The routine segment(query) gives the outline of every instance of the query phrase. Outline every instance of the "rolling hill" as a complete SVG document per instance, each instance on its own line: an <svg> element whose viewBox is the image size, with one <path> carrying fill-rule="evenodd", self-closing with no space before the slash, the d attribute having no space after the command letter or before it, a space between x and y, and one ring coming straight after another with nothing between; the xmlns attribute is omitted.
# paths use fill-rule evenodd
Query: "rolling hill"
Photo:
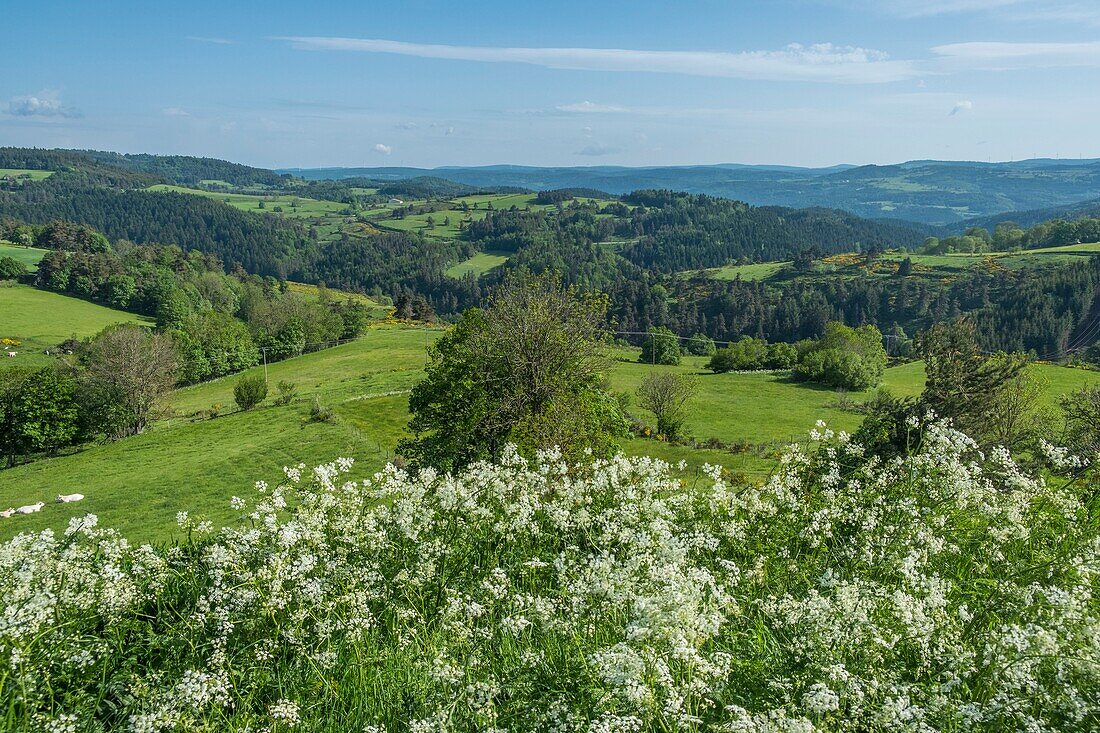
<svg viewBox="0 0 1100 733"><path fill-rule="evenodd" d="M837 166L825 168L801 168L777 166L716 165L659 167L538 167L508 166L417 168L351 168L287 169L280 171L308 179L337 179L356 176L380 180L398 180L430 175L473 186L513 186L537 190L584 187L620 194L639 189L660 188L732 198L752 204L799 207L818 206L842 209L868 218L895 218L930 224L950 224L1006 213L1073 204L1100 197L1100 160L1064 161L1039 159L1006 163L987 163L960 161L913 161L895 165Z"/></svg>

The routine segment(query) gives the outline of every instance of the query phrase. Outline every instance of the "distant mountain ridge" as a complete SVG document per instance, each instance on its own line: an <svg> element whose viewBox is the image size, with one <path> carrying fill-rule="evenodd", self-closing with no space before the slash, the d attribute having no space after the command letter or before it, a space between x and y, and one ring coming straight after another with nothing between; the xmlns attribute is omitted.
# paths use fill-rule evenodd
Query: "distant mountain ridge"
<svg viewBox="0 0 1100 733"><path fill-rule="evenodd" d="M310 180L338 179L358 177L384 181L429 176L484 188L504 186L540 190L567 188L591 188L619 195L640 189L668 189L730 198L756 205L839 208L867 218L894 218L936 225L949 225L1016 212L1069 206L1100 197L1100 159L1063 160L1036 159L1001 163L919 160L890 165L840 165L823 168L730 164L654 167L593 166L589 167L541 167L506 165L437 168L387 167L284 169L278 171Z"/></svg>

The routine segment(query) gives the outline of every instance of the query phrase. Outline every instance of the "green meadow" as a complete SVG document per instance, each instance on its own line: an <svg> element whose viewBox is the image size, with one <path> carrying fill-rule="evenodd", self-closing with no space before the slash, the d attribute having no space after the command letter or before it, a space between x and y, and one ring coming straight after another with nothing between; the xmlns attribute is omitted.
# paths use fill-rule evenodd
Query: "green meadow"
<svg viewBox="0 0 1100 733"><path fill-rule="evenodd" d="M452 266L445 271L446 276L454 278L461 278L469 274L480 276L504 264L510 256L506 253L489 251L491 252L482 252Z"/></svg>
<svg viewBox="0 0 1100 733"><path fill-rule="evenodd" d="M32 181L41 181L51 176L53 171L27 169L14 169L0 168L0 178L9 178L7 177L28 179Z"/></svg>
<svg viewBox="0 0 1100 733"><path fill-rule="evenodd" d="M17 357L0 359L0 370L8 366L42 366L50 359L43 353L70 337L83 338L94 335L109 325L121 322L144 323L152 325L151 320L79 299L19 284L0 285L0 338L14 338L23 342L19 347L8 349L18 353Z"/></svg>
<svg viewBox="0 0 1100 733"><path fill-rule="evenodd" d="M291 405L277 406L270 400L250 412L236 411L232 394L238 375L176 390L170 399L171 415L147 434L0 471L0 508L48 500L57 493L81 492L88 498L76 505L49 505L39 514L0 521L0 540L23 530L62 529L71 517L93 511L105 525L118 527L136 541L176 538L175 514L185 510L218 523L230 519L229 498L247 495L256 480L278 481L282 466L302 462L308 466L343 455L352 456L368 470L378 469L394 456L395 445L405 433L408 394L421 377L429 344L443 332L437 329L382 326L349 344L268 365L267 376L272 388L280 381L294 382L298 393ZM622 441L626 453L685 462L684 477L690 479L708 462L759 480L768 475L783 444L804 439L816 420L823 419L836 429L855 430L862 416L840 405L837 392L791 381L786 373L709 374L703 357L686 357L678 367L656 367L636 362L637 350L617 349L610 380L613 390L632 393L647 372L666 369L697 375L700 391L691 403L685 432L701 442L710 438L741 445L737 450L695 449L638 436ZM1053 404L1061 393L1100 382L1100 374L1051 365L1036 365L1047 379L1048 402ZM882 385L898 394L917 394L923 387L924 374L919 362L889 368ZM336 423L311 420L313 399L336 412ZM653 424L652 416L636 406L630 409L638 419ZM851 393L850 400L861 401L869 393ZM262 365L247 373L264 374Z"/></svg>
<svg viewBox="0 0 1100 733"><path fill-rule="evenodd" d="M160 184L149 187L150 191L173 192L201 196L218 200L228 204L238 209L257 213L278 214L288 218L308 219L342 215L349 208L346 204L303 197L290 194L244 193L232 193L197 189L173 185Z"/></svg>
<svg viewBox="0 0 1100 733"><path fill-rule="evenodd" d="M23 263L31 270L36 270L39 262L49 252L47 250L30 247L19 246L4 242L0 242L0 258L5 257L11 257Z"/></svg>

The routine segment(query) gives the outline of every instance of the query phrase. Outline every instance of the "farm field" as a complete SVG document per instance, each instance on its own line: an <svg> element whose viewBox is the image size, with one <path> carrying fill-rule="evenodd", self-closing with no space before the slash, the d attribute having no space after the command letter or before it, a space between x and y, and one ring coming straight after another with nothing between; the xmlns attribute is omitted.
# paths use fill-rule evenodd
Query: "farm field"
<svg viewBox="0 0 1100 733"><path fill-rule="evenodd" d="M869 271L862 256L854 252L827 256L822 261L823 268L828 268L828 276L842 275L892 277L898 263L909 258L914 266L913 276L938 277L950 277L979 266L1004 268L1014 270L1062 265L1100 254L1100 243L1081 244L1016 251L971 254L967 253L952 253L937 255L892 251L881 254ZM812 279L823 276L822 272L793 273L788 270L789 261L768 262L710 268L705 271L707 279L728 281L739 278L746 281L763 281L802 278ZM685 278L697 276L698 269L679 273Z"/></svg>
<svg viewBox="0 0 1100 733"><path fill-rule="evenodd" d="M246 495L256 480L278 481L282 465L301 461L309 465L344 455L353 456L366 471L383 467L406 430L408 393L421 377L428 345L442 330L402 327L377 327L356 342L269 365L268 378L272 386L284 380L296 383L298 395L289 406L275 406L270 401L249 412L235 412L232 394L238 375L177 390L170 401L175 415L142 436L26 465L0 473L0 505L19 505L78 490L88 498L79 505L49 505L41 514L0 521L0 540L21 531L63 527L71 516L94 512L105 525L118 527L136 541L176 538L175 513L182 510L220 522L230 518L229 498ZM700 440L742 441L752 445L750 451L698 450L645 438L629 438L622 445L627 454L655 456L671 462L686 461L685 477L693 476L705 463L723 465L731 471L761 480L772 470L780 446L803 439L816 420L823 419L836 429L855 430L862 416L836 407L837 395L831 390L791 382L784 373L712 374L703 372L704 357L687 357L679 367L653 367L636 362L636 350L620 350L611 375L612 389L632 392L646 373L654 368L699 374L700 393L693 399L685 432ZM1037 365L1048 379L1048 400L1052 405L1061 393L1100 381L1100 374L1050 365ZM913 363L888 369L883 385L897 394L917 394L923 386L922 365ZM336 412L337 423L314 422L309 418L313 398ZM652 416L635 406L631 411L652 423ZM215 404L222 414L212 419L206 415ZM863 399L867 393L852 393L852 399ZM247 372L260 375L262 365Z"/></svg>
<svg viewBox="0 0 1100 733"><path fill-rule="evenodd" d="M94 335L109 325L120 322L151 323L149 319L71 297L18 284L0 286L0 337L16 338L24 343L15 351L20 355L13 359L4 358L0 364L0 368L13 365L34 366L44 365L50 359L41 352L71 337L82 338Z"/></svg>
<svg viewBox="0 0 1100 733"><path fill-rule="evenodd" d="M498 252L482 252L447 269L445 273L448 277L461 278L469 274L480 276L505 263L509 257L508 253Z"/></svg>
<svg viewBox="0 0 1100 733"><path fill-rule="evenodd" d="M36 270L38 264L41 260L48 252L47 250L30 247L19 246L4 242L0 242L0 257L11 257L23 263L31 270Z"/></svg>
<svg viewBox="0 0 1100 733"><path fill-rule="evenodd" d="M268 214L281 214L288 218L308 219L342 215L347 208L346 204L309 198L288 194L265 194L231 193L205 190L165 184L150 186L150 191L173 192L206 197L222 201L243 211ZM281 211L276 211L274 207L279 207Z"/></svg>
<svg viewBox="0 0 1100 733"><path fill-rule="evenodd" d="M41 181L51 176L53 171L44 170L22 169L0 168L0 178L25 178L34 181Z"/></svg>
<svg viewBox="0 0 1100 733"><path fill-rule="evenodd" d="M551 204L535 204L537 195L533 193L514 194L481 194L458 197L450 200L446 207L436 211L408 215L400 219L390 218L391 206L363 212L381 228L419 233L430 238L453 239L461 235L460 221L479 221L485 218L490 211L503 211L515 207L519 209L544 210L555 207ZM601 200L581 197L577 201L588 203L606 203ZM463 205L469 206L468 210L463 210ZM406 201L405 205L417 202Z"/></svg>

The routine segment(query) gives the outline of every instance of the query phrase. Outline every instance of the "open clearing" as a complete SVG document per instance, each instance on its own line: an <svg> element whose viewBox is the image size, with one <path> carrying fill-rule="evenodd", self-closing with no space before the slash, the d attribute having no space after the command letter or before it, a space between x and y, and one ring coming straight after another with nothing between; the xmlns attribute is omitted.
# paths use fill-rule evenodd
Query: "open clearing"
<svg viewBox="0 0 1100 733"><path fill-rule="evenodd" d="M41 181L51 176L53 171L27 169L12 169L0 168L0 178L9 178L24 179L34 181Z"/></svg>
<svg viewBox="0 0 1100 733"><path fill-rule="evenodd" d="M0 258L5 257L11 257L23 263L32 271L37 269L38 264L45 255L48 254L48 250L19 246L4 242L0 242Z"/></svg>
<svg viewBox="0 0 1100 733"><path fill-rule="evenodd" d="M504 264L510 258L508 253L491 251L479 253L468 259L458 263L444 271L447 276L458 279L470 274L480 276Z"/></svg>

